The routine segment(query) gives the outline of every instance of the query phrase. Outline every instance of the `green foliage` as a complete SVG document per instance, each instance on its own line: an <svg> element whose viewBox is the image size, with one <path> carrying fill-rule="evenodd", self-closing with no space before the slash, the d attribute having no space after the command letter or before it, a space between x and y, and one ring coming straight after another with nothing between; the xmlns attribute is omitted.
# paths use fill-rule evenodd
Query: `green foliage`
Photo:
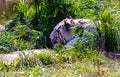
<svg viewBox="0 0 120 77"><path fill-rule="evenodd" d="M83 50L85 49L83 48L87 48L100 49L110 52L108 51L119 52L120 48L120 44L119 39L120 41L120 35L119 30L120 30L119 26L120 22L118 21L120 21L119 16L120 12L117 10L120 10L116 7L119 7L119 1L116 5L115 3L111 1L111 2L106 1L105 0L103 4L100 4L101 1L89 0L84 0L86 1L79 0L82 2L75 2L75 5L78 5L76 6L73 5L74 9L77 8L78 11L75 13L76 15L81 17L88 18L88 17L93 20L94 20L96 25L95 24L97 31L98 29L98 34L94 34L87 31L82 32L79 28L75 29L74 28L75 34L75 35L80 36L84 35L87 36L87 39L78 39L80 40L76 43L75 47L80 49ZM97 23L96 24L96 20L100 20L101 22L101 24ZM82 14L78 14L76 13L80 13Z"/></svg>
<svg viewBox="0 0 120 77"><path fill-rule="evenodd" d="M18 13L17 17L18 17L20 21L24 21L24 16L28 9L28 4L23 2L18 2L20 3L16 3L18 4L14 7L16 8Z"/></svg>
<svg viewBox="0 0 120 77"><path fill-rule="evenodd" d="M33 3L33 8L35 9L35 13L31 19L30 24L30 26L31 28L36 30L39 31L43 32L43 34L42 43L41 40L37 40L41 43L37 45L41 45L42 47L42 44L44 48L46 46L50 47L51 44L49 38L50 33L55 25L64 18L65 18L67 14L71 14L73 12L68 10L71 8L71 3L67 0L62 0L64 1L59 0L55 1L56 0L48 1L49 0L44 1L36 0L38 1L34 0L32 1Z"/></svg>
<svg viewBox="0 0 120 77"><path fill-rule="evenodd" d="M16 44L14 48L14 43L9 42L10 46L14 49L10 49L10 51L15 50L21 50L27 48L27 44L29 49L44 47L51 47L51 43L49 37L50 34L53 29L57 23L66 17L66 15L70 15L74 18L87 18L97 21L95 20L100 20L102 25L96 26L98 30L98 35L95 35L89 32L85 31L83 31L79 28L74 28L73 30L76 36L82 36L82 34L86 34L86 35L88 39L82 41L78 41L81 42L77 44L80 45L76 48L82 48L79 50L84 50L84 48L92 48L92 47L101 49L101 48L108 51L119 51L120 47L120 43L118 42L120 38L119 27L119 16L120 12L118 11L119 9L119 1L117 4L111 1L90 0L56 0L44 0L31 0L27 2L18 2L16 6L15 6L17 13L11 21L6 24L6 34L10 35L11 37L12 35L16 38L12 38L17 42L17 45ZM1 45L2 49L7 49L3 46L2 41ZM97 39L97 42L92 41L92 40L94 37L96 41ZM7 38L7 36L3 36L2 34L2 36ZM28 44L32 44L32 46L29 45ZM18 45L18 49L15 48L17 47ZM20 24L21 26L17 25ZM40 31L40 35L39 33ZM34 44L33 42L34 40ZM25 48L24 46L25 44Z"/></svg>
<svg viewBox="0 0 120 77"><path fill-rule="evenodd" d="M7 19L9 18L8 13L5 11L4 11L2 16Z"/></svg>
<svg viewBox="0 0 120 77"><path fill-rule="evenodd" d="M13 75L13 77L15 76L18 75L18 73L15 75L15 71L16 72L20 72L20 76L52 76L52 75L57 76L71 76L71 75L76 77L80 75L85 76L102 76L108 76L111 71L110 70L106 70L107 66L105 68L104 66L105 62L107 64L109 64L105 58L104 59L103 55L97 52L95 52L92 50L87 50L81 53L80 57L77 56L77 52L78 50L74 48L65 48L61 53L57 51L53 51L47 52L45 51L41 53L37 54L34 55L34 54L30 57L26 55L25 56L23 51L23 59L22 57L22 53L21 56L22 59L19 62L18 60L13 63L8 65L1 62L0 67L2 68L1 71L4 70L4 73L1 72L1 75ZM5 69L6 70L12 73L6 73ZM113 73L117 73L115 72L113 71ZM71 73L72 71L74 73ZM68 73L69 71L70 73Z"/></svg>
<svg viewBox="0 0 120 77"><path fill-rule="evenodd" d="M62 0L64 1L58 0L60 1L51 0L53 1L45 0L47 1L37 0L32 0L28 2L21 2L21 1L17 3L17 6L16 4L15 8L17 12L17 13L14 17L11 22L7 22L9 23L4 26L6 26L6 30L9 31L13 31L17 24L28 25L26 26L35 31L39 31L42 32L43 35L38 38L40 39L37 39L35 48L45 47L48 46L46 47L51 47L51 43L49 39L49 37L50 33L55 25L69 14L70 15L72 15L73 12L70 10L71 8L72 3L68 0Z"/></svg>
<svg viewBox="0 0 120 77"><path fill-rule="evenodd" d="M9 20L5 25L6 31L10 31L13 30L14 26L15 28L18 22L18 18L16 16L13 20Z"/></svg>
<svg viewBox="0 0 120 77"><path fill-rule="evenodd" d="M6 30L8 31L2 32L0 34L0 51L3 52L8 52L18 50L22 50L38 48L43 47L50 45L48 38L49 35L55 25L64 18L68 14L76 18L89 18L95 20L100 20L101 22L100 26L96 25L95 25L98 30L98 35L95 35L86 31L82 32L81 28L77 27L78 28L74 28L75 34L75 35L80 36L84 33L87 35L88 39L84 40L81 41L81 39L76 43L74 47L66 48L62 46L56 47L53 51L47 52L45 51L38 54L32 55L31 56L33 57L26 56L28 55L21 54L21 59L20 61L18 60L11 64L6 64L1 61L0 62L0 75L4 77L9 76L15 77L24 76L31 76L40 77L38 76L53 77L61 76L70 77L77 77L81 76L86 77L99 77L97 76L104 77L119 77L120 75L119 71L120 69L120 62L107 59L97 50L96 49L96 53L94 49L97 45L103 46L104 49L108 51L116 51L118 52L120 48L120 41L119 43L120 37L119 16L120 12L119 11L115 11L113 10L119 9L120 5L119 6L120 3L112 2L112 0L108 0L104 1L104 4L99 4L99 0L67 0L32 0L30 4L28 3L19 3L17 7L18 11L18 15L13 19L13 21L6 25ZM90 39L95 37L96 39L97 37L97 44L91 40Z"/></svg>
<svg viewBox="0 0 120 77"><path fill-rule="evenodd" d="M94 17L94 15L98 14L98 10L100 10L100 7L99 2L101 1L93 0L75 0L74 2L73 0L72 9L70 10L74 11L73 15L74 13L77 18L93 18ZM93 17L92 17L92 16L93 16Z"/></svg>
<svg viewBox="0 0 120 77"><path fill-rule="evenodd" d="M82 35L84 31L82 27L76 26L72 28L73 32L74 35L77 36L82 36Z"/></svg>
<svg viewBox="0 0 120 77"><path fill-rule="evenodd" d="M111 52L119 52L120 48L120 44L119 39L120 39L119 30L120 30L119 26L120 22L118 22L120 19L119 20L119 15L120 13L118 12L119 13L115 12L111 12L115 10L115 8L114 7L118 6L116 5L115 4L113 8L113 6L105 5L106 6L102 6L102 8L99 12L99 13L96 18L96 19L101 21L101 25L97 26L97 27L99 34L98 38L100 42L98 42L102 44L101 45L103 49L104 50L109 52L113 51Z"/></svg>
<svg viewBox="0 0 120 77"><path fill-rule="evenodd" d="M0 33L0 37L1 35L0 40L0 51L3 52L9 52L13 50L15 50L15 48L13 44L14 36L13 37L12 33L8 33L4 32L6 33Z"/></svg>
<svg viewBox="0 0 120 77"><path fill-rule="evenodd" d="M40 32L33 30L32 30L25 25L18 25L12 29L15 31L4 32L0 33L0 37L1 35L0 40L0 51L3 52L8 52L21 50L30 49L34 49L35 45L36 45L36 41L42 34Z"/></svg>
<svg viewBox="0 0 120 77"><path fill-rule="evenodd" d="M96 34L95 29L96 28L92 27L90 29L86 30L85 30L82 28L78 26L73 28L73 32L77 39L78 39L76 43L74 45L75 48L80 50L81 51L85 51L87 49L95 49L96 50L98 45L97 44L97 40L96 36L97 32ZM93 29L93 32L92 33L88 31L91 29L92 29L91 32Z"/></svg>

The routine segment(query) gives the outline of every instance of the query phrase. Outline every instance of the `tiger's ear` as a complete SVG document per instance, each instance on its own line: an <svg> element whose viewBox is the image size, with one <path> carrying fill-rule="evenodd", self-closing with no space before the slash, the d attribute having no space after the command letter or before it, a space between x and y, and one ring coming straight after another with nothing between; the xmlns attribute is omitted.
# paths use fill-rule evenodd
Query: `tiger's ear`
<svg viewBox="0 0 120 77"><path fill-rule="evenodd" d="M69 15L68 16L67 14L66 19L74 19Z"/></svg>

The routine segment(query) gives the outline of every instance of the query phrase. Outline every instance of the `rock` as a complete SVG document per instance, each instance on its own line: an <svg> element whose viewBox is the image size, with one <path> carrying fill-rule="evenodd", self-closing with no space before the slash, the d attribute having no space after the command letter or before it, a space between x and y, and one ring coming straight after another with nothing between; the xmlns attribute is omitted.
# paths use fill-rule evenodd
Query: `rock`
<svg viewBox="0 0 120 77"><path fill-rule="evenodd" d="M34 50L29 50L19 51L13 52L6 54L0 54L0 61L1 61L6 64L11 64L18 60L24 59L26 56L30 58L33 58L34 56L34 54L39 54L45 52L47 53L51 51L52 50L44 49L36 49Z"/></svg>
<svg viewBox="0 0 120 77"><path fill-rule="evenodd" d="M0 26L0 32L5 31L5 26L1 25Z"/></svg>

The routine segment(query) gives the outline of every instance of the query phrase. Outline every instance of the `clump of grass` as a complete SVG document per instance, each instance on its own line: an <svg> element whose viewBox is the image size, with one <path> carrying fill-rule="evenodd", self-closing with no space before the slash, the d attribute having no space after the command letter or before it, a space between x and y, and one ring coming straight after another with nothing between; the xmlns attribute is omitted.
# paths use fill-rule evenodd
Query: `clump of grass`
<svg viewBox="0 0 120 77"><path fill-rule="evenodd" d="M100 11L100 13L97 18L98 19L101 21L101 25L97 26L98 31L99 35L98 39L99 38L100 39L99 43L101 43L101 46L103 50L110 52L119 52L120 48L120 44L119 39L120 38L119 31L119 26L120 22L116 22L120 19L118 19L118 14L114 15L115 14L110 11L114 9L106 8L102 8L104 9Z"/></svg>
<svg viewBox="0 0 120 77"><path fill-rule="evenodd" d="M32 54L31 57L26 55L23 53L22 52L21 57L25 56L20 61L18 60L11 64L9 64L7 65L1 62L0 61L1 75L3 76L7 76L9 75L14 77L15 76L50 76L48 77L57 76L72 76L76 77L81 76L92 76L90 77L99 76L111 76L116 77L114 76L119 76L119 73L116 73L119 71L117 67L119 67L119 62L115 61L115 62L111 60L105 58L101 53L93 51L91 48L91 50L87 50L87 49L82 52L75 48L66 48L62 50L58 48L57 51L44 52L37 54ZM59 52L60 51L62 52Z"/></svg>

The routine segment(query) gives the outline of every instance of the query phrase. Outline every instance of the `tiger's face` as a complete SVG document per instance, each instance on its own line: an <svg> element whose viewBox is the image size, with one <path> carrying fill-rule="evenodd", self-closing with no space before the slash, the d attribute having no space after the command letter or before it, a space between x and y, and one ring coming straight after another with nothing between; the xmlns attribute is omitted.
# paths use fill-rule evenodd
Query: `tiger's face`
<svg viewBox="0 0 120 77"><path fill-rule="evenodd" d="M67 43L67 42L73 38L72 32L71 29L71 24L73 23L69 22L70 20L71 22L72 18L67 18L65 19L64 19L56 25L52 32L51 33L49 37L54 47L55 46L56 46L57 43L63 44L63 45Z"/></svg>
<svg viewBox="0 0 120 77"><path fill-rule="evenodd" d="M65 21L66 27L68 27L68 28L74 26L79 26L84 28L86 24L90 23L90 21L85 19L78 19L66 18ZM67 25L68 25L69 26L67 26Z"/></svg>

